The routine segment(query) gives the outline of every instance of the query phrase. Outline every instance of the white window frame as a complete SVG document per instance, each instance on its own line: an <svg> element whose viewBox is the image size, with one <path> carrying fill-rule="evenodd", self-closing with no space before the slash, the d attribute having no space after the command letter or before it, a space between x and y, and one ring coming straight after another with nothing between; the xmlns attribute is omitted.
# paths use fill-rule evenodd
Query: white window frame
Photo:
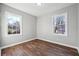
<svg viewBox="0 0 79 59"><path fill-rule="evenodd" d="M6 36L11 36L22 35L22 16L18 14L13 13L8 11L6 11L5 14L5 32ZM13 16L21 18L20 19L20 34L8 34L8 21L7 17L9 16Z"/></svg>
<svg viewBox="0 0 79 59"><path fill-rule="evenodd" d="M53 26L52 27L54 36L55 35L66 36L67 36L67 13L63 13L56 15L52 16L52 24ZM60 16L63 15L65 16L64 22L65 20L65 33L63 34L58 34L54 33L54 26L53 21L54 23L54 17Z"/></svg>

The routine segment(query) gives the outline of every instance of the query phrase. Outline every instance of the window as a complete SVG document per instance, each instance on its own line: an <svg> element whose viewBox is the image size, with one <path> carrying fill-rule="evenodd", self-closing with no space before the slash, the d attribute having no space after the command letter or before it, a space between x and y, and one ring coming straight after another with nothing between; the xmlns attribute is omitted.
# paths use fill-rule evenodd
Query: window
<svg viewBox="0 0 79 59"><path fill-rule="evenodd" d="M53 18L53 33L57 35L60 35L67 36L67 13L62 13L64 14L54 15Z"/></svg>
<svg viewBox="0 0 79 59"><path fill-rule="evenodd" d="M22 34L22 16L20 16L20 15L9 12L6 12L6 16L7 28L7 34L10 35L15 35L18 34L16 35Z"/></svg>

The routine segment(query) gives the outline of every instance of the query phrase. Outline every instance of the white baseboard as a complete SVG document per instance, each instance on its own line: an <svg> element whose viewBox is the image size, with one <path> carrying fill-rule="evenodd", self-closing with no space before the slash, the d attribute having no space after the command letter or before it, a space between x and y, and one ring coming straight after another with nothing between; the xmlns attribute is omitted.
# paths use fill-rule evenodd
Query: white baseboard
<svg viewBox="0 0 79 59"><path fill-rule="evenodd" d="M1 47L0 49L8 48L9 47L13 46L26 42L36 39L37 38L33 38L20 42L16 43L5 46Z"/></svg>
<svg viewBox="0 0 79 59"><path fill-rule="evenodd" d="M41 38L36 38L38 39L46 41L53 43L54 43L65 46L77 49L79 53L79 48L75 46L73 46L66 44L61 43L53 41L51 41L47 39Z"/></svg>
<svg viewBox="0 0 79 59"><path fill-rule="evenodd" d="M46 39L40 38L31 38L33 39L29 39L18 43L11 44L11 45L4 46L0 48L0 52L1 54L1 49L7 48L13 46L26 42L36 39L38 39L46 41L53 43L58 43L56 44L67 46L67 47L76 48L78 51L79 53L79 48L77 47L66 44L61 43L52 41Z"/></svg>

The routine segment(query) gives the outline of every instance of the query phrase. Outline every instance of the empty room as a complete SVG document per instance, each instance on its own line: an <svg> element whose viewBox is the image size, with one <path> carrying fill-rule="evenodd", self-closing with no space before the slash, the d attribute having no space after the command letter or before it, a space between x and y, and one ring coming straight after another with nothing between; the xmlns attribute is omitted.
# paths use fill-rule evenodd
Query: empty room
<svg viewBox="0 0 79 59"><path fill-rule="evenodd" d="M79 3L0 3L0 55L3 56L79 56L79 35L78 37L79 33Z"/></svg>

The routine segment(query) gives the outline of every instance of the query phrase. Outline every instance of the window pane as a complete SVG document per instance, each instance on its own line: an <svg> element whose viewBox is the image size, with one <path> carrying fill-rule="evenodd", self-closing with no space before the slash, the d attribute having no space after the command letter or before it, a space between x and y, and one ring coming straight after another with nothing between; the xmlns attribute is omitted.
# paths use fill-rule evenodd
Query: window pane
<svg viewBox="0 0 79 59"><path fill-rule="evenodd" d="M18 17L13 16L9 16L8 19L8 34L20 34L20 22L18 21L20 21Z"/></svg>

